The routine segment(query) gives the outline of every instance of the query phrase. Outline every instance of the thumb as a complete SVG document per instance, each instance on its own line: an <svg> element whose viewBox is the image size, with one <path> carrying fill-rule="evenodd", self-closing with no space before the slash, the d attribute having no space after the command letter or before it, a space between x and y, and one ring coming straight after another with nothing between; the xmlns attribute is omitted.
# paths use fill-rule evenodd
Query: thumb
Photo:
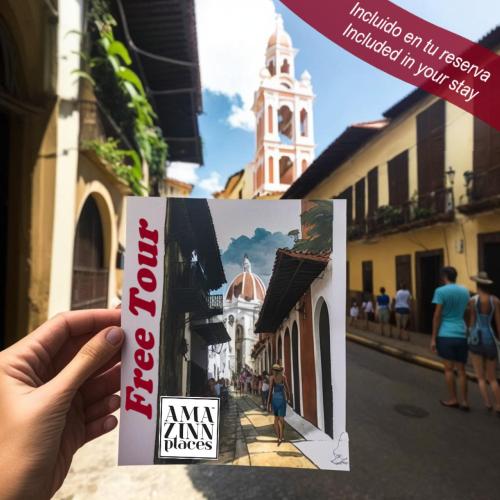
<svg viewBox="0 0 500 500"><path fill-rule="evenodd" d="M124 337L124 333L121 328L115 326L104 329L93 337L79 350L75 356L55 378L50 382L56 390L65 391L75 391L100 368L112 358L120 349L123 343Z"/></svg>

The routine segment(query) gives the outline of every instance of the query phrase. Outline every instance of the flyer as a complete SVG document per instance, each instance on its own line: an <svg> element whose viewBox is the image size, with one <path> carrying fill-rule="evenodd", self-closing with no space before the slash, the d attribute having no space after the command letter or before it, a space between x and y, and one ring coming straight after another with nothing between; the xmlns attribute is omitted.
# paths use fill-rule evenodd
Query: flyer
<svg viewBox="0 0 500 500"><path fill-rule="evenodd" d="M281 200L268 201L165 198L129 198L128 203L124 291L122 307L122 323L126 336L122 359L119 465L202 463L335 470L349 470L348 434L346 428L346 377L345 354L346 205L344 200L327 201Z"/></svg>

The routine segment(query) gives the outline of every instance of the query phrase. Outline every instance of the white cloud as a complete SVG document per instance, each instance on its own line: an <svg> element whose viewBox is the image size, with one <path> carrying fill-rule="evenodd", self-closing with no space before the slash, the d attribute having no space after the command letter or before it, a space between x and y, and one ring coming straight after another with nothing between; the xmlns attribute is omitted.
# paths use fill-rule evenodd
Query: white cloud
<svg viewBox="0 0 500 500"><path fill-rule="evenodd" d="M199 165L194 163L176 162L170 162L167 167L167 177L191 184L196 184L199 178L197 172Z"/></svg>
<svg viewBox="0 0 500 500"><path fill-rule="evenodd" d="M209 176L203 179L199 183L199 187L206 192L211 195L216 192L222 190L224 186L221 181L221 175L217 172L211 172Z"/></svg>
<svg viewBox="0 0 500 500"><path fill-rule="evenodd" d="M268 39L274 28L276 11L272 0L196 0L197 31L202 85L204 89L225 95L233 101L228 122L231 126L252 131L255 127L255 119L251 110L255 91L259 84L259 73L265 63L265 53Z"/></svg>

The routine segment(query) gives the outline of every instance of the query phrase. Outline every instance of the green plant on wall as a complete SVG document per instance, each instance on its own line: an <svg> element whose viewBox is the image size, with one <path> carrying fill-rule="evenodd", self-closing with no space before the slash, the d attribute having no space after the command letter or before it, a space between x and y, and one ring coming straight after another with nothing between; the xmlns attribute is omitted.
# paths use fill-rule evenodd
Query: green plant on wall
<svg viewBox="0 0 500 500"><path fill-rule="evenodd" d="M104 93L103 88L117 90L119 99L125 103L127 109L123 110L122 115L123 119L118 121L127 122L132 118L132 131L139 155L148 165L151 185L157 185L163 179L167 156L167 145L159 128L155 125L156 115L148 98L141 80L131 67L132 61L128 50L124 44L115 38L114 29L117 25L116 21L109 11L107 0L93 0L89 15L89 19L95 28L96 38L93 46L89 47L88 54L81 54L87 65L86 71L80 70L75 72L79 77L88 80L93 86L97 94ZM126 171L126 164L119 169L115 169L117 174L130 180L136 178L137 171L131 174ZM113 146L119 151L118 142ZM109 83L109 74L113 80ZM128 149L121 152L129 153Z"/></svg>
<svg viewBox="0 0 500 500"><path fill-rule="evenodd" d="M307 233L306 237L296 241L293 250L300 251L319 252L331 250L332 246L333 202L325 200L311 201L312 206L307 210L301 214L301 226L307 228Z"/></svg>
<svg viewBox="0 0 500 500"><path fill-rule="evenodd" d="M99 140L87 141L82 145L85 149L93 151L103 161L110 166L117 176L123 179L129 186L134 194L139 196L145 194L146 189L142 182L142 172L141 161L136 151L132 150L124 150L119 148L118 140L109 137L106 141Z"/></svg>

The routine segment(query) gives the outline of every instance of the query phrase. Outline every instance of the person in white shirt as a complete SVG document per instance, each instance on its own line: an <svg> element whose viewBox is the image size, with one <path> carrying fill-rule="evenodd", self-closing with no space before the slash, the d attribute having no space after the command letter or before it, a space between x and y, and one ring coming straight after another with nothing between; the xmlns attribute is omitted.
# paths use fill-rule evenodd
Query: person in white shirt
<svg viewBox="0 0 500 500"><path fill-rule="evenodd" d="M409 333L407 329L408 325L411 308L412 297L410 292L407 288L405 283L402 283L396 293L395 300L396 323L399 330L399 339L409 341L410 339Z"/></svg>
<svg viewBox="0 0 500 500"><path fill-rule="evenodd" d="M364 302L362 304L362 309L364 314L364 318L366 322L366 327L368 327L368 322L370 321L374 321L375 316L374 313L374 308L373 303L370 298L366 298Z"/></svg>
<svg viewBox="0 0 500 500"><path fill-rule="evenodd" d="M359 308L357 304L356 300L353 300L351 304L350 313L350 325L352 325L355 319L356 320L358 318L359 314Z"/></svg>

